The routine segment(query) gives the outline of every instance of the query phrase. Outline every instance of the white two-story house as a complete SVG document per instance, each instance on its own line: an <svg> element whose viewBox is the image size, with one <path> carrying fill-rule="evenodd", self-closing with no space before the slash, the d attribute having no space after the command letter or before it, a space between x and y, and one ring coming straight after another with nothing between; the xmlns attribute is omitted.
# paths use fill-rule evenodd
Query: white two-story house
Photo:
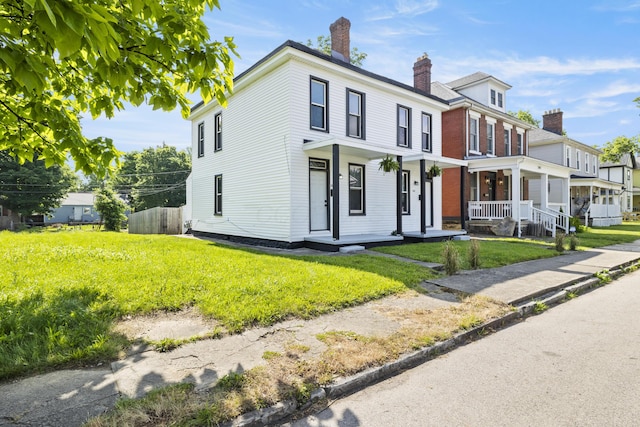
<svg viewBox="0 0 640 427"><path fill-rule="evenodd" d="M635 201L634 192L634 179L633 175L635 168L637 170L636 157L630 153L622 156L618 162L604 162L600 164L599 175L601 179L618 184L622 186L620 192L612 195L600 194L605 197L613 198L613 204L617 200L623 214L628 213L633 211Z"/></svg>
<svg viewBox="0 0 640 427"><path fill-rule="evenodd" d="M558 109L546 111L543 117L543 128L530 130L529 149L530 155L551 162L566 166L571 169L569 215L581 218L585 224L596 226L606 226L621 223L620 197L614 197L622 193L623 184L601 177L599 156L603 153L597 149L563 135L563 112ZM558 210L567 206L563 196L565 183L550 179L547 188L547 197L551 206ZM533 196L539 198L545 195L540 193L541 187L533 182L529 190Z"/></svg>
<svg viewBox="0 0 640 427"><path fill-rule="evenodd" d="M308 246L331 250L350 244L372 245L394 243L411 237L418 239L447 236L448 231L442 231L441 178L426 173L435 163L441 168L464 166L466 161L442 157L442 129L441 112L448 108L447 103L430 94L430 62L425 55L414 65L414 87L369 72L350 64L349 21L342 18L331 25L333 55L327 55L296 42L287 41L236 78L226 109L214 102L192 108L192 172L187 182L187 211L191 211L191 227L194 233L284 247ZM397 172L384 172L379 165L383 158L395 159L399 167Z"/></svg>

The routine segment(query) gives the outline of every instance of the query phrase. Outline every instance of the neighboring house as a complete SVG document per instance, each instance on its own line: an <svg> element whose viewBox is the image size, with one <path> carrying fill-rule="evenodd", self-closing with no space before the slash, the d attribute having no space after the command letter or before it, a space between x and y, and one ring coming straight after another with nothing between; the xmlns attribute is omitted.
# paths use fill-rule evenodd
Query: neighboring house
<svg viewBox="0 0 640 427"><path fill-rule="evenodd" d="M632 175L633 179L633 189L632 210L636 213L640 212L640 158L635 156L635 162L636 166L633 171Z"/></svg>
<svg viewBox="0 0 640 427"><path fill-rule="evenodd" d="M563 112L558 109L547 111L543 116L543 128L530 130L529 147L529 155L569 168L571 173L570 186L570 202L567 207L566 192L566 182L550 179L547 184L547 191L533 180L530 184L530 192L533 198L538 200L545 197L549 200L549 205L558 210L563 207L563 211L574 217L579 217L586 224L597 226L606 226L622 222L619 199L618 195L622 192L622 184L607 180L602 178L599 171L600 167L599 158L601 151L563 135Z"/></svg>
<svg viewBox="0 0 640 427"><path fill-rule="evenodd" d="M96 223L100 221L100 216L94 207L95 194L91 193L75 193L68 193L66 197L58 208L52 210L50 214L44 217L44 224L62 223L66 224L75 223Z"/></svg>
<svg viewBox="0 0 640 427"><path fill-rule="evenodd" d="M626 154L621 157L620 162L604 162L600 164L599 174L600 178L612 182L622 185L620 192L610 197L618 198L618 203L623 214L633 211L634 201L634 181L633 174L637 167L636 159L634 155L630 154Z"/></svg>
<svg viewBox="0 0 640 427"><path fill-rule="evenodd" d="M443 186L446 190L443 197L443 215L447 221L457 223L468 229L483 229L506 217L512 217L518 224L516 228L518 236L525 232L527 225L533 222L541 225L554 236L557 226L567 230L569 218L553 210L548 200L534 201L529 196L532 180L537 180L539 187L546 187L547 179L556 179L564 183L566 204L568 200L569 172L567 168L529 156L529 132L532 126L506 113L507 93L511 86L488 74L478 72L445 84L438 82L432 83L432 94L448 101L451 110L443 112L443 155L467 161L467 167L446 170L443 175Z"/></svg>
<svg viewBox="0 0 640 427"><path fill-rule="evenodd" d="M296 42L287 41L235 79L233 94L229 95L227 109L214 102L192 108L192 172L187 181L187 204L193 233L284 247L308 246L331 250L350 244L373 245L412 239L444 238L457 233L442 231L442 185L440 176L431 177L426 173L435 164L442 168L465 166L467 161L443 157L441 112L449 108L445 102L430 93L431 63L426 54L414 64L414 87L368 72L350 64L349 21L342 18L330 26L333 54L329 56ZM388 156L397 161L400 167L398 173L379 170L379 162Z"/></svg>

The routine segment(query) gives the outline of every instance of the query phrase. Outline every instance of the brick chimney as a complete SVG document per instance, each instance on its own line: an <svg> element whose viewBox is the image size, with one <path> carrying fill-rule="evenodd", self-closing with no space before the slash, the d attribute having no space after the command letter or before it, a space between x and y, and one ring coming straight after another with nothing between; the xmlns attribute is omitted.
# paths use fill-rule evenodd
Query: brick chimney
<svg viewBox="0 0 640 427"><path fill-rule="evenodd" d="M431 70L432 64L427 54L425 53L420 57L418 58L414 64L413 68L414 74L414 87L417 89L430 94L431 84Z"/></svg>
<svg viewBox="0 0 640 427"><path fill-rule="evenodd" d="M555 109L553 110L545 111L543 118L543 129L557 134L562 135L563 131L563 112L559 109Z"/></svg>
<svg viewBox="0 0 640 427"><path fill-rule="evenodd" d="M330 25L332 56L345 62L350 63L350 27L351 25L349 20L343 17L342 17Z"/></svg>

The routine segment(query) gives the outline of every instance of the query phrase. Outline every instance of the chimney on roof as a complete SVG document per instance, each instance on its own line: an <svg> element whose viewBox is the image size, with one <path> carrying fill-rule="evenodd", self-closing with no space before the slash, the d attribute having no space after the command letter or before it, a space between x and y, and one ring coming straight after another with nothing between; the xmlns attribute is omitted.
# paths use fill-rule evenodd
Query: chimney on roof
<svg viewBox="0 0 640 427"><path fill-rule="evenodd" d="M553 109L545 112L543 116L543 129L557 134L562 135L563 131L563 112L559 109Z"/></svg>
<svg viewBox="0 0 640 427"><path fill-rule="evenodd" d="M332 24L330 26L332 56L345 62L350 63L350 27L351 25L349 20L343 17L341 17Z"/></svg>
<svg viewBox="0 0 640 427"><path fill-rule="evenodd" d="M418 58L414 64L413 68L414 74L414 88L420 90L429 94L431 93L431 71L432 65L431 61L425 52L421 57Z"/></svg>

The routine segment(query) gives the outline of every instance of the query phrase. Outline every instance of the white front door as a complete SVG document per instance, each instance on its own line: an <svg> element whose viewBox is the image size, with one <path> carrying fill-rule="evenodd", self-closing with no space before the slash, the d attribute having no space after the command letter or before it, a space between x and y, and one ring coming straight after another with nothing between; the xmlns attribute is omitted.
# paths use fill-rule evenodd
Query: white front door
<svg viewBox="0 0 640 427"><path fill-rule="evenodd" d="M310 206L310 231L329 230L329 213L328 170L328 161L324 160L310 159L310 198L309 202Z"/></svg>
<svg viewBox="0 0 640 427"><path fill-rule="evenodd" d="M73 207L74 219L74 221L80 221L82 220L82 216L83 208L78 206L74 206L76 207Z"/></svg>

